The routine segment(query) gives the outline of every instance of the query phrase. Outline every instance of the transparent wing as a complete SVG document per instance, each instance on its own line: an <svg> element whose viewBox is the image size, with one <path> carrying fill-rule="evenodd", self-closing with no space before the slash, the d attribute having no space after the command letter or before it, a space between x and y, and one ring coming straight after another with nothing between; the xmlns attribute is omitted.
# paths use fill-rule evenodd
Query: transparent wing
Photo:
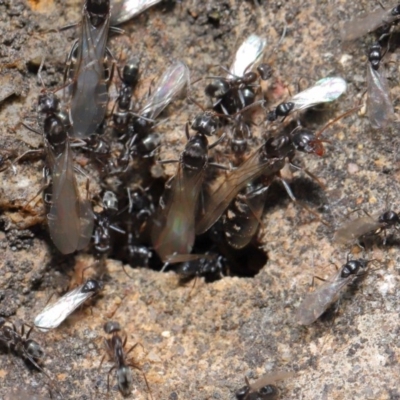
<svg viewBox="0 0 400 400"><path fill-rule="evenodd" d="M62 254L69 254L76 251L80 235L80 216L79 197L73 167L73 160L69 145L67 144L65 150L60 156L56 158L52 170L52 201L49 214L47 216L51 239Z"/></svg>
<svg viewBox="0 0 400 400"><path fill-rule="evenodd" d="M355 279L354 275L350 276L347 278L340 278L339 273L340 275L341 270L332 281L326 282L317 288L314 292L307 294L305 298L297 310L296 309L295 318L296 322L301 325L309 325L316 321L328 308L332 304L337 300L342 290L351 282Z"/></svg>
<svg viewBox="0 0 400 400"><path fill-rule="evenodd" d="M78 49L78 59L76 71L71 86L72 97L70 107L70 117L73 128L73 137L85 138L94 133L104 119L108 100L108 94L107 85L105 81L104 58L109 28L109 18L99 27L92 26L88 17L85 13L82 24L81 36Z"/></svg>
<svg viewBox="0 0 400 400"><path fill-rule="evenodd" d="M383 225L378 221L378 215L370 216L366 215L348 222L343 225L338 229L336 231L334 235L334 241L340 244L346 244L355 242L362 236L375 231Z"/></svg>
<svg viewBox="0 0 400 400"><path fill-rule="evenodd" d="M195 217L197 204L201 189L205 171L204 168L199 171L185 171L180 165L172 183L171 192L166 207L161 212L158 219L154 221L152 232L152 242L155 249L163 261L167 261L168 257L175 253L182 254L189 254L192 250L195 238Z"/></svg>
<svg viewBox="0 0 400 400"><path fill-rule="evenodd" d="M149 97L139 113L151 119L155 119L182 91L189 83L190 79L190 75L189 70L185 63L179 61L168 68L164 73L158 82L155 89Z"/></svg>
<svg viewBox="0 0 400 400"><path fill-rule="evenodd" d="M96 292L90 291L86 292L82 292L83 284L59 298L56 302L45 307L45 309L35 317L34 324L40 331L47 331L56 328L71 314Z"/></svg>
<svg viewBox="0 0 400 400"><path fill-rule="evenodd" d="M196 225L196 233L199 234L206 232L221 216L238 193L250 182L256 179L263 174L268 175L272 175L279 171L284 166L284 160L278 159L273 159L266 162L260 162L259 157L263 147L262 146L257 150L245 161L236 169L227 174L221 183L215 191L211 193L205 204L205 211Z"/></svg>
<svg viewBox="0 0 400 400"><path fill-rule="evenodd" d="M394 119L394 110L392 102L389 95L389 89L388 84L382 64L378 70L373 69L370 63L368 63L367 74L367 82L368 86L367 97L367 113L372 129L385 129Z"/></svg>
<svg viewBox="0 0 400 400"><path fill-rule="evenodd" d="M341 31L341 37L342 41L349 41L354 40L369 33L374 31L384 24L393 22L400 18L400 16L395 16L391 15L392 9L384 9L380 8L370 13L363 15L359 18L344 22Z"/></svg>
<svg viewBox="0 0 400 400"><path fill-rule="evenodd" d="M236 53L235 58L230 68L230 74L232 74L227 77L242 77L246 72L250 71L261 58L262 58L265 47L267 43L266 39L261 38L258 35L252 34L243 42L239 48Z"/></svg>
<svg viewBox="0 0 400 400"><path fill-rule="evenodd" d="M77 246L77 250L81 250L85 248L89 243L92 237L94 226L94 215L91 203L87 200L81 200L79 203L80 230L79 238Z"/></svg>
<svg viewBox="0 0 400 400"><path fill-rule="evenodd" d="M315 83L315 85L295 95L290 101L294 103L293 111L306 109L322 103L331 102L335 100L339 97L345 92L347 88L347 84L345 80L339 77L328 77L320 80Z"/></svg>
<svg viewBox="0 0 400 400"><path fill-rule="evenodd" d="M160 2L162 0L115 0L112 2L111 15L111 25L117 25L127 21L130 19L143 12L150 7Z"/></svg>
<svg viewBox="0 0 400 400"><path fill-rule="evenodd" d="M250 386L252 390L257 391L263 387L267 385L269 385L281 380L287 379L296 375L295 374L294 372L284 371L275 371L273 372L267 373L251 384Z"/></svg>

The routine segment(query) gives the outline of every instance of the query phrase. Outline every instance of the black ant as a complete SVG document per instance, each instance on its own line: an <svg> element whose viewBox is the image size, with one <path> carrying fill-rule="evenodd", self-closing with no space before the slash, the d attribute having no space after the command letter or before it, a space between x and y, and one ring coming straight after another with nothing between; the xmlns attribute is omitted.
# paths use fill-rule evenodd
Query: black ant
<svg viewBox="0 0 400 400"><path fill-rule="evenodd" d="M116 369L117 373L117 379L118 387L123 396L127 396L131 393L133 380L131 373L130 367L138 370L142 372L145 382L151 397L153 399L149 385L146 376L137 363L132 360L127 360L126 356L136 348L140 343L135 344L126 352L124 351L127 341L127 335L123 340L119 333L121 329L119 322L112 322L110 321L104 325L104 331L112 337L105 339L105 346L108 356L113 360L114 364L108 372L107 381L107 387L109 391L109 377L111 372ZM104 357L103 358L101 364L103 363Z"/></svg>

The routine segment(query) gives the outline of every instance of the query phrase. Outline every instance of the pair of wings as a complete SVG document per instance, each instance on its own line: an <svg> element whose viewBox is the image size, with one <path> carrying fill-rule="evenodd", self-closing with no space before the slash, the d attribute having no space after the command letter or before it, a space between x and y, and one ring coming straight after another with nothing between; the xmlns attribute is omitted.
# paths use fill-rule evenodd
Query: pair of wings
<svg viewBox="0 0 400 400"><path fill-rule="evenodd" d="M96 27L91 24L88 13L84 9L80 39L78 45L78 56L76 69L71 86L70 118L73 128L73 136L79 138L85 138L94 133L104 119L108 100L108 88L105 80L104 59L110 24L110 17L108 16L102 25Z"/></svg>
<svg viewBox="0 0 400 400"><path fill-rule="evenodd" d="M63 152L59 155L55 156L49 145L46 146L48 150L48 157L52 178L52 193L50 210L47 217L50 233L53 242L62 254L69 254L82 249L88 245L93 231L94 221L94 217L89 200L81 200L79 194L75 177L72 152L68 141L67 141Z"/></svg>

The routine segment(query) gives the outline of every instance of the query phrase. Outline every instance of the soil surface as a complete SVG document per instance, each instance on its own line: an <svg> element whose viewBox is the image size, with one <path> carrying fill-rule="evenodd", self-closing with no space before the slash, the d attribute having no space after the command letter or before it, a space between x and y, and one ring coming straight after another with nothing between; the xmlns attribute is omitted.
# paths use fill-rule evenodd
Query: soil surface
<svg viewBox="0 0 400 400"><path fill-rule="evenodd" d="M77 310L58 328L45 334L34 330L30 336L42 345L47 355L41 365L48 376L5 351L0 354L0 399L45 399L61 395L66 399L121 399L112 362L105 356L103 324L111 319L119 322L127 335L127 348L140 342L131 354L140 370L134 368L134 390L128 398L149 399L144 372L155 400L233 399L247 376L252 382L266 373L289 370L295 375L277 383L283 400L400 399L399 251L400 235L389 229L385 246L381 235L365 250L338 245L332 240L336 226L364 212L379 213L388 208L399 210L399 123L384 131L372 131L363 108L327 128L321 135L326 139L324 156L300 155L295 162L317 176L323 188L303 171L294 172L289 184L298 200L317 213L318 217L292 202L278 181L271 187L254 252L258 246L268 256L265 265L260 265L256 256L248 252L241 272L208 283L202 278L182 285L172 267L164 273L147 268L131 268L114 259L108 258L101 273L105 289L87 306ZM174 60L184 60L190 68L192 83L207 76L221 74L218 64L228 68L239 45L251 32L267 38L268 43L264 58L274 72L263 88L270 108L324 77L338 75L348 81L348 92L335 103L301 115L302 123L316 132L332 119L365 101L367 51L374 39L371 35L343 46L340 40L340 23L379 6L374 1L290 1L190 0L179 3L161 3L121 26L126 33L112 35L107 45L120 64L133 55L142 56L140 81L134 97L141 100L166 67ZM41 75L47 91L62 86L65 60L80 29L57 30L80 19L82 3L77 0L0 0L0 128L2 156L7 167L0 174L0 316L16 323L32 324L35 315L42 310L51 295L57 297L85 278L100 274L90 249L73 256L62 256L53 246L47 230L44 206L38 194L42 188L43 137L23 127L22 121L35 123L37 96L44 89L36 74L44 56L46 61ZM293 314L310 288L313 276L329 279L349 256L376 260L359 284L346 290L336 308L307 328L296 324ZM162 135L161 159L177 159L185 144L185 125L200 109L183 99L170 105L157 129ZM395 34L384 60L396 114L399 108L399 52ZM100 192L100 175L82 154L77 161L90 178L90 195L94 200ZM288 126L289 120L272 128L264 126L265 110L254 111L256 139ZM193 84L191 94L200 104L208 105L204 93L205 79ZM152 167L152 172L166 179L174 174L176 164ZM118 77L115 73L111 87L110 113L117 94ZM11 165L16 156L29 150L38 150ZM229 160L216 148L216 161L227 164ZM131 177L131 184L140 183L144 169ZM86 177L77 177L84 193ZM119 185L110 178L109 186Z"/></svg>

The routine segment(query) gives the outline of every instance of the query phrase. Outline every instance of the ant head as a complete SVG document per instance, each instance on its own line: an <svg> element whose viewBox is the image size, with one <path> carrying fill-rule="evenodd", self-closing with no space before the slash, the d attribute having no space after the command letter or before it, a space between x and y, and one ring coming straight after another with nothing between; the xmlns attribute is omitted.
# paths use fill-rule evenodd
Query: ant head
<svg viewBox="0 0 400 400"><path fill-rule="evenodd" d="M49 114L57 112L59 110L60 102L60 101L57 96L53 93L43 93L39 95L38 100L38 110L40 113Z"/></svg>
<svg viewBox="0 0 400 400"><path fill-rule="evenodd" d="M235 395L237 400L245 400L248 394L249 394L250 388L247 384L246 386L244 386L237 391L236 391Z"/></svg>
<svg viewBox="0 0 400 400"><path fill-rule="evenodd" d="M105 332L109 334L110 334L121 331L121 327L119 323L114 321L110 321L106 323L105 323L103 327Z"/></svg>
<svg viewBox="0 0 400 400"><path fill-rule="evenodd" d="M122 79L124 83L128 85L133 86L137 83L139 76L139 66L140 60L138 59L132 59L127 62L124 67L122 73Z"/></svg>
<svg viewBox="0 0 400 400"><path fill-rule="evenodd" d="M272 76L273 72L271 66L265 63L262 63L257 67L257 71L261 79L262 80L264 81L268 79Z"/></svg>
<svg viewBox="0 0 400 400"><path fill-rule="evenodd" d="M277 117L278 117L276 111L277 110L273 110L269 112L268 111L267 117L267 121L271 122L276 121Z"/></svg>
<svg viewBox="0 0 400 400"><path fill-rule="evenodd" d="M205 94L210 97L213 98L221 98L229 92L230 88L230 84L227 80L220 78L222 79L216 79L206 86L205 90Z"/></svg>
<svg viewBox="0 0 400 400"><path fill-rule="evenodd" d="M45 354L43 350L39 344L35 341L31 339L26 340L26 341L24 346L27 354L34 360L40 360L44 358Z"/></svg>
<svg viewBox="0 0 400 400"><path fill-rule="evenodd" d="M397 213L393 211L389 210L382 214L379 218L379 222L386 224L388 226L392 226L398 224L400 224L400 219Z"/></svg>
<svg viewBox="0 0 400 400"><path fill-rule="evenodd" d="M279 391L276 386L269 384L264 386L258 390L258 394L262 397L259 398L275 398L279 393Z"/></svg>
<svg viewBox="0 0 400 400"><path fill-rule="evenodd" d="M391 10L391 15L396 16L400 15L400 5L399 5L395 7Z"/></svg>
<svg viewBox="0 0 400 400"><path fill-rule="evenodd" d="M89 13L96 15L101 15L108 14L110 9L110 0L87 0L86 3L86 8Z"/></svg>
<svg viewBox="0 0 400 400"><path fill-rule="evenodd" d="M306 129L300 129L295 131L292 135L292 142L296 150L306 153L310 154L311 153L321 156L324 154L324 148L321 140L320 140L310 131Z"/></svg>
<svg viewBox="0 0 400 400"><path fill-rule="evenodd" d="M81 290L83 293L92 292L99 292L103 287L103 283L100 281L99 281L92 279L88 279L84 285Z"/></svg>
<svg viewBox="0 0 400 400"><path fill-rule="evenodd" d="M362 268L366 268L368 261L363 259L360 259L356 260L351 260L346 263L342 268L341 274L339 275L343 278L347 278L351 275L357 275L360 269Z"/></svg>

